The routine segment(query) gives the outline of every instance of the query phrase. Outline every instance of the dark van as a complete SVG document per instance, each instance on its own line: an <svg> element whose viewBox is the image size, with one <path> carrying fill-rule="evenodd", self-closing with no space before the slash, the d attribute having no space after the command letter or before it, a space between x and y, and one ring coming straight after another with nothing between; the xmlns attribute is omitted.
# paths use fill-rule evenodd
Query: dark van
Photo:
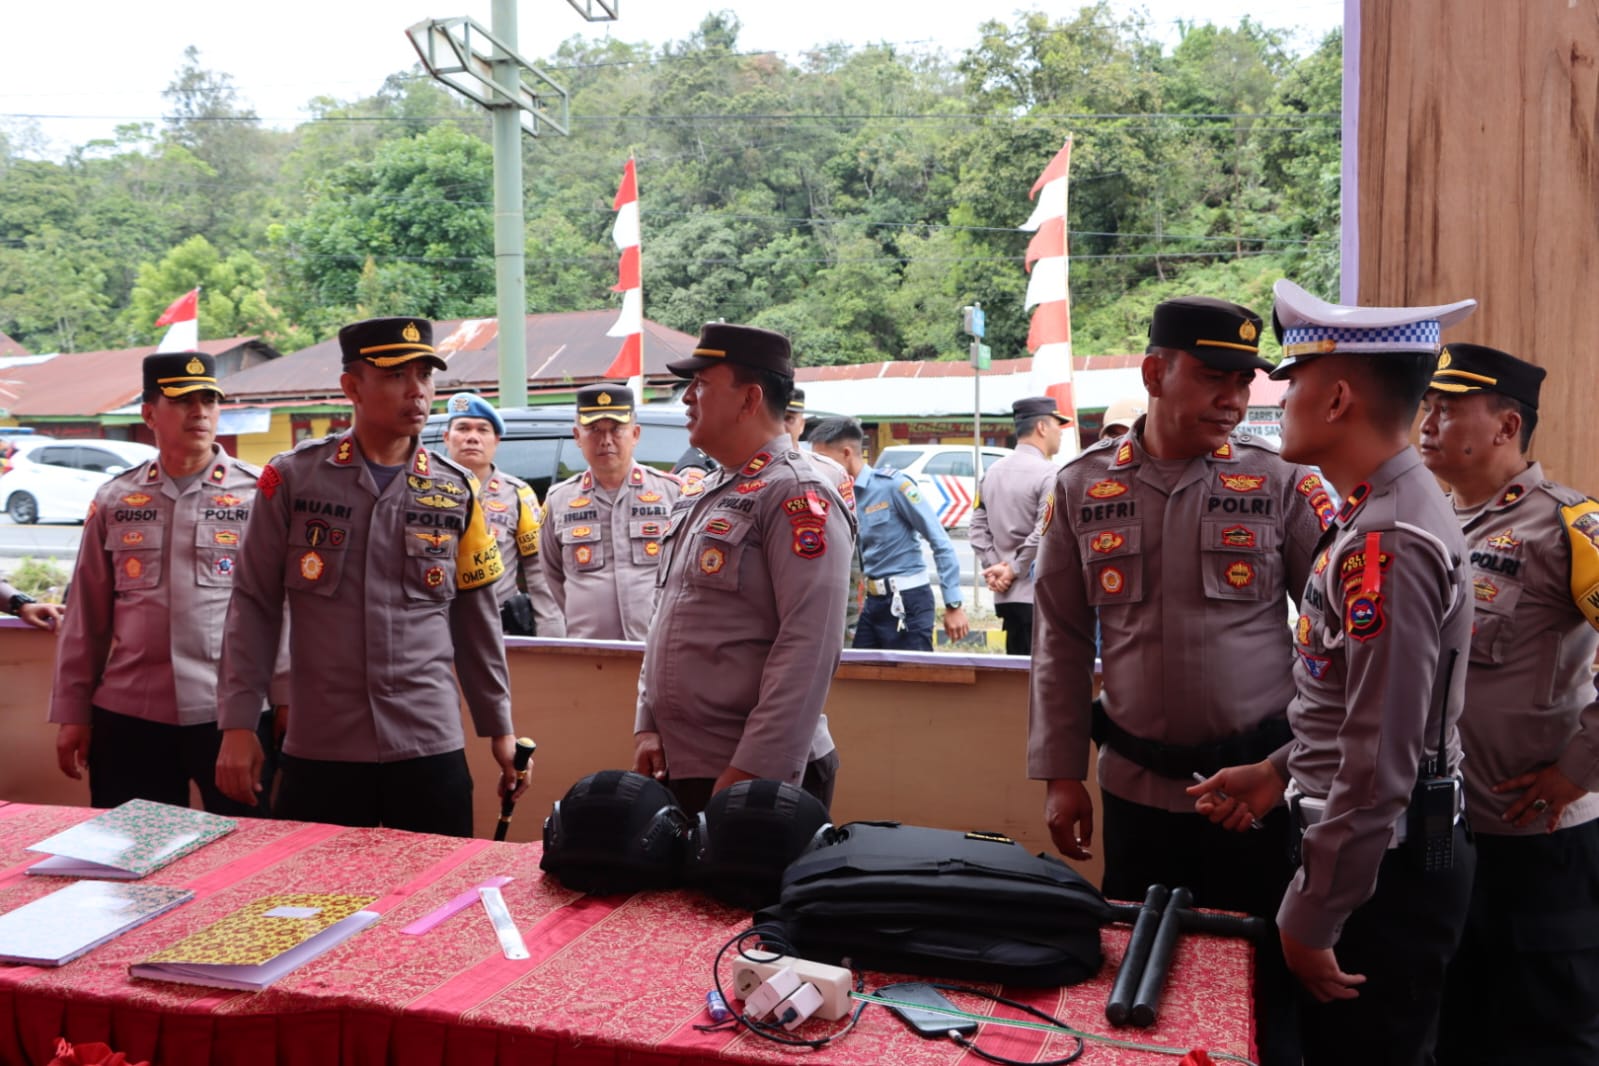
<svg viewBox="0 0 1599 1066"><path fill-rule="evenodd" d="M575 405L552 405L536 407L504 409L499 412L507 428L495 457L495 466L528 482L543 501L550 486L588 468L572 432L575 421ZM698 454L689 442L685 411L677 405L645 405L634 412L642 431L634 457L637 462L666 471ZM430 417L420 437L424 445L441 453L447 453L442 438L449 417L443 412Z"/></svg>

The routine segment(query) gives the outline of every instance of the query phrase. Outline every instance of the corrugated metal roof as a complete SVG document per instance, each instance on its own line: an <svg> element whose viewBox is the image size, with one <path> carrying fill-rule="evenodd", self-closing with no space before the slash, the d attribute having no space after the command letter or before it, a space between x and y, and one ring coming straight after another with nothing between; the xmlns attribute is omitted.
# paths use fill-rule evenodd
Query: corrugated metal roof
<svg viewBox="0 0 1599 1066"><path fill-rule="evenodd" d="M50 359L7 370L4 377L16 383L8 386L18 397L7 406L15 418L74 416L94 416L121 408L137 399L142 391L142 358L156 351L156 346L60 354ZM274 361L275 351L253 336L201 341L197 348L217 358L220 378L230 381L225 368L258 357Z"/></svg>
<svg viewBox="0 0 1599 1066"><path fill-rule="evenodd" d="M19 343L4 332L0 330L0 358L23 356L31 354Z"/></svg>
<svg viewBox="0 0 1599 1066"><path fill-rule="evenodd" d="M528 315L526 327L526 365L529 382L580 382L600 379L617 355L621 341L605 334L617 318L614 308L601 310ZM336 337L238 374L229 383L229 402L259 402L342 397L338 379L343 366ZM435 321L434 343L445 355L449 368L436 376L439 395L469 387L490 394L497 392L499 379L497 319ZM670 376L665 363L690 356L698 337L645 320L643 349L646 377Z"/></svg>

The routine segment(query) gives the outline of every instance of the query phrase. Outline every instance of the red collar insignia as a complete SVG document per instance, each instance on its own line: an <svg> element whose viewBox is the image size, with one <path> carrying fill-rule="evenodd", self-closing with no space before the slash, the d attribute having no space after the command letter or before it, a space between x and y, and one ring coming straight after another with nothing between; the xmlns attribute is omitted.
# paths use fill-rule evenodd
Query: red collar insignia
<svg viewBox="0 0 1599 1066"><path fill-rule="evenodd" d="M1211 453L1211 457L1216 459L1229 460L1234 457L1233 447L1230 442L1225 442Z"/></svg>
<svg viewBox="0 0 1599 1066"><path fill-rule="evenodd" d="M739 472L745 477L753 476L761 471L764 467L770 463L772 457L769 453L762 451L751 458Z"/></svg>
<svg viewBox="0 0 1599 1066"><path fill-rule="evenodd" d="M418 475L425 476L429 475L429 454L426 448L418 447L413 464L413 469Z"/></svg>
<svg viewBox="0 0 1599 1066"><path fill-rule="evenodd" d="M580 488L584 491L591 491L594 483L592 472L586 469L582 475L580 481Z"/></svg>
<svg viewBox="0 0 1599 1066"><path fill-rule="evenodd" d="M1513 503L1520 499L1525 494L1525 490L1519 483L1512 485L1508 488L1495 504L1496 507L1503 507Z"/></svg>
<svg viewBox="0 0 1599 1066"><path fill-rule="evenodd" d="M644 472L640 467L634 466L630 473L630 484L636 486L644 484Z"/></svg>
<svg viewBox="0 0 1599 1066"><path fill-rule="evenodd" d="M1130 441L1124 441L1119 447L1116 454L1114 465L1118 466L1124 466L1130 464L1134 457L1134 450Z"/></svg>
<svg viewBox="0 0 1599 1066"><path fill-rule="evenodd" d="M150 484L159 481L160 477L159 459L152 459L146 473L145 480L146 484Z"/></svg>
<svg viewBox="0 0 1599 1066"><path fill-rule="evenodd" d="M339 440L333 460L336 465L349 465L353 460L353 438L346 436Z"/></svg>

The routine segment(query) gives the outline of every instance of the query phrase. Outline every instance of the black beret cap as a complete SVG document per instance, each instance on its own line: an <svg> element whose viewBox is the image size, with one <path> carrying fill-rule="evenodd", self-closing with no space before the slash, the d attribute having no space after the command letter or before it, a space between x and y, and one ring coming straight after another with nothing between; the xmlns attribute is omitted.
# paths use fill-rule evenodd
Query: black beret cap
<svg viewBox="0 0 1599 1066"><path fill-rule="evenodd" d="M206 353L195 351L152 354L144 358L142 366L144 395L149 395L158 390L170 399L201 390L213 391L220 397L225 395L217 383L214 358Z"/></svg>
<svg viewBox="0 0 1599 1066"><path fill-rule="evenodd" d="M630 423L633 419L635 402L632 389L625 385L610 383L602 383L577 390L577 421L582 425L589 425L601 419L608 419L621 423Z"/></svg>
<svg viewBox="0 0 1599 1066"><path fill-rule="evenodd" d="M1051 396L1037 396L1019 399L1013 402L1013 421L1018 424L1027 419L1043 416L1053 416L1060 425L1069 425L1073 420L1059 411L1057 403Z"/></svg>
<svg viewBox="0 0 1599 1066"><path fill-rule="evenodd" d="M696 371L722 363L737 364L793 378L790 341L780 333L751 326L707 322L703 327L692 357L667 364L668 369L679 377L691 377Z"/></svg>
<svg viewBox="0 0 1599 1066"><path fill-rule="evenodd" d="M447 369L447 362L436 353L432 343L432 323L425 318L389 317L364 320L342 327L338 336L344 365L362 361L381 368L393 367L418 359L425 359L437 369Z"/></svg>
<svg viewBox="0 0 1599 1066"><path fill-rule="evenodd" d="M1466 393L1478 391L1496 392L1521 402L1534 410L1538 408L1541 384L1548 372L1543 368L1526 362L1498 349L1480 345L1450 343L1442 349L1430 388L1449 393Z"/></svg>
<svg viewBox="0 0 1599 1066"><path fill-rule="evenodd" d="M1149 333L1151 348L1168 348L1186 351L1211 368L1227 371L1259 369L1271 370L1273 365L1258 355L1258 343L1262 328L1262 318L1246 307L1210 297L1189 296L1164 301L1155 308Z"/></svg>

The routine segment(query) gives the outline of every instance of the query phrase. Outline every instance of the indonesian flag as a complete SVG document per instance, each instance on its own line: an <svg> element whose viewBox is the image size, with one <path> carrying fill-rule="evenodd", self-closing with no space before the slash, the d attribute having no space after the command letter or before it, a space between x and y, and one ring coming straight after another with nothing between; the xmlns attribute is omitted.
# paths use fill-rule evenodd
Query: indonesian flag
<svg viewBox="0 0 1599 1066"><path fill-rule="evenodd" d="M625 165L621 184L612 206L617 213L612 232L613 242L620 252L618 282L611 290L623 293L623 304L617 320L606 335L623 338L619 352L606 372L608 378L626 378L639 403L643 402L642 351L642 299L640 257L640 228L635 160L630 156Z"/></svg>
<svg viewBox="0 0 1599 1066"><path fill-rule="evenodd" d="M201 288L197 287L173 302L157 320L155 326L169 326L157 349L157 353L193 350L198 345L198 303Z"/></svg>
<svg viewBox="0 0 1599 1066"><path fill-rule="evenodd" d="M1026 348L1034 354L1032 374L1035 391L1055 398L1059 411L1076 418L1072 384L1072 362L1066 229L1068 169L1072 142L1070 136L1035 183L1029 195L1037 200L1031 216L1019 229L1034 233L1027 247L1024 266L1030 275L1023 308L1034 308Z"/></svg>

